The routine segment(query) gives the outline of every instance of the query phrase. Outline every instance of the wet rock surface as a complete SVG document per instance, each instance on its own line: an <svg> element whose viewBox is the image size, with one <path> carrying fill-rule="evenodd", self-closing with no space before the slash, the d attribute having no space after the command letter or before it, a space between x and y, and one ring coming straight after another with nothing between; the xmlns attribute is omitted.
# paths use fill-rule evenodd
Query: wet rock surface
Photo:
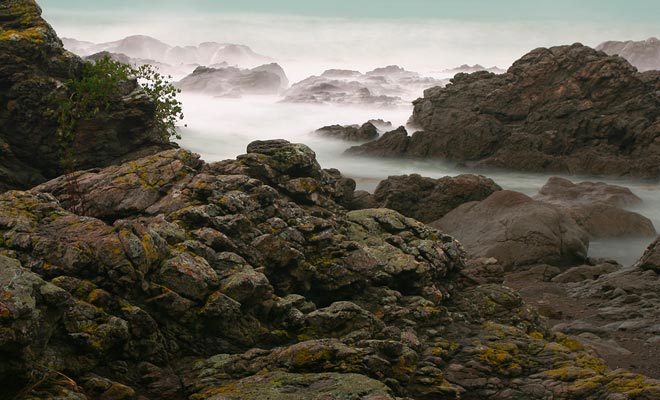
<svg viewBox="0 0 660 400"><path fill-rule="evenodd" d="M461 271L469 271L462 246L451 237L387 208L347 211L336 202L347 195L346 182L336 171L321 169L308 147L280 141L252 142L246 155L209 165L185 150L172 150L114 167L78 173L84 195L84 217L66 210L74 204L58 179L27 192L11 191L0 196L1 305L0 366L3 386L19 398L175 398L200 399L272 397L277 398L425 399L430 398L534 398L539 394L549 398L602 398L617 394L636 393L643 398L654 398L660 389L655 381L625 371L612 371L580 343L547 329L537 311L527 306L516 292L489 279L480 284ZM499 272L493 261L481 262L492 277Z"/></svg>
<svg viewBox="0 0 660 400"><path fill-rule="evenodd" d="M41 8L32 0L8 0L0 4L0 110L0 167L0 192L14 188L25 189L61 174L63 170L57 132L58 124L54 111L59 99L71 96L66 82L82 75L83 61L65 50L53 29L41 17ZM155 106L144 93L139 90L136 82L127 82L123 93L114 100L113 112L101 112L92 119L80 121L75 132L76 141L72 146L76 152L73 168L87 168L103 166L162 150L168 146L166 142L153 128Z"/></svg>
<svg viewBox="0 0 660 400"><path fill-rule="evenodd" d="M395 157L438 158L478 167L495 167L526 171L553 171L577 174L632 176L657 179L660 175L660 98L657 94L659 81L653 73L640 73L624 59L597 51L579 44L533 50L514 63L505 74L497 75L486 72L456 75L448 86L427 89L422 99L416 100L411 123L422 130L393 142L384 138L364 146L353 154Z"/></svg>

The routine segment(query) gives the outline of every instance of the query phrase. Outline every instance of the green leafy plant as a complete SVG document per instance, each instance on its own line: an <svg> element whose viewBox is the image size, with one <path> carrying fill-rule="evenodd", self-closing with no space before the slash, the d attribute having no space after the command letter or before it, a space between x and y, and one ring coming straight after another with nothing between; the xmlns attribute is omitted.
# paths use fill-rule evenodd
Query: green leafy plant
<svg viewBox="0 0 660 400"><path fill-rule="evenodd" d="M66 83L70 94L67 99L59 101L56 112L59 126L58 134L60 143L65 149L73 142L77 123L82 120L92 118L100 112L109 112L120 106L119 98L122 94L123 87L132 79L136 79L144 91L151 99L156 107L155 124L159 134L166 140L174 137L181 139L177 129L177 122L183 119L182 104L176 97L180 90L174 87L164 75L160 74L156 68L150 65L143 65L136 68L113 60L108 55L93 63L85 64L82 76L78 79L71 79Z"/></svg>

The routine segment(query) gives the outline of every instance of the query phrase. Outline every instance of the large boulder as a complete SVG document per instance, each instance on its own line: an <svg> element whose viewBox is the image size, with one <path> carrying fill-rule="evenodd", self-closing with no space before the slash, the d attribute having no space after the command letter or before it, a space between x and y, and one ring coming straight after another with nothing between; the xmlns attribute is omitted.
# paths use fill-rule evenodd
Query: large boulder
<svg viewBox="0 0 660 400"><path fill-rule="evenodd" d="M424 97L415 101L411 123L422 130L407 138L406 147L396 142L396 151L391 151L392 143L383 139L369 144L352 154L445 159L472 166L505 168L526 171L553 171L577 174L632 176L651 178L660 178L660 98L657 94L660 84L656 73L640 73L623 58L608 55L579 44L533 50L514 63L505 74L497 75L483 71L470 74L457 74L446 87L435 87L425 91Z"/></svg>
<svg viewBox="0 0 660 400"><path fill-rule="evenodd" d="M81 59L66 51L53 29L41 17L41 8L32 0L7 0L0 5L0 93L0 192L12 188L28 188L64 172L58 137L58 119L55 112L58 103L63 98L71 96L66 82L80 77L84 65ZM139 90L136 81L124 84L122 93L112 100L113 104L112 111L102 111L92 118L79 121L74 133L75 140L71 147L75 152L75 159L71 160L72 168L87 168L103 166L163 149L167 142L154 128L155 106L144 93Z"/></svg>
<svg viewBox="0 0 660 400"><path fill-rule="evenodd" d="M532 264L543 263L554 265L568 265L580 262L586 258L589 242L588 235L570 217L555 206L537 201L523 194L511 191L499 191L480 202L470 202L458 207L431 225L457 237L465 247L469 254L475 257L494 257L506 268Z"/></svg>
<svg viewBox="0 0 660 400"><path fill-rule="evenodd" d="M445 177L437 179L423 177L417 174L398 176L391 176L379 183L373 195L373 201L380 207L393 209L407 216L426 223L436 221L455 208L467 202L484 200L493 193L502 189L493 181L485 176L464 174L453 177Z"/></svg>
<svg viewBox="0 0 660 400"><path fill-rule="evenodd" d="M556 205L569 214L592 238L634 237L656 237L656 231L651 220L635 212L629 211L623 208L641 204L642 200L626 188L601 182L581 182L576 184L564 178L551 177L534 198L536 200Z"/></svg>

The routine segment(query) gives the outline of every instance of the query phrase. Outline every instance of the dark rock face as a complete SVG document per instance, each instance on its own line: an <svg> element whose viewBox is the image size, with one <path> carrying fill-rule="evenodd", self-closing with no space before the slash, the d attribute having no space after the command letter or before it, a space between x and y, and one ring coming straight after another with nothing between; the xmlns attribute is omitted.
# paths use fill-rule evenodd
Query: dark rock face
<svg viewBox="0 0 660 400"><path fill-rule="evenodd" d="M0 196L0 251L10 257L0 257L0 383L10 397L28 386L17 398L45 399L59 396L78 399L107 398L278 398L423 399L496 399L548 397L605 398L611 393L640 393L650 399L660 393L658 383L638 375L608 371L603 362L564 336L547 331L536 312L525 305L515 291L496 284L471 285L459 275L465 263L463 249L453 238L387 208L347 212L335 201L344 198L351 188L337 171L321 169L309 147L281 141L252 142L246 154L236 159L208 165L187 151L171 150L118 166L78 173L86 217L66 211L80 198L70 198L60 178L27 192L11 191ZM576 380L563 380L567 372Z"/></svg>
<svg viewBox="0 0 660 400"><path fill-rule="evenodd" d="M395 144L398 151L392 151L391 144L382 139L352 153L377 155L440 158L482 167L497 167L527 171L556 171L575 173L660 178L660 80L651 73L640 73L622 58L610 56L579 44L536 49L516 61L506 74L498 75L490 73L458 74L449 85L426 90L424 97L416 101L411 122L423 130L408 138L403 154L399 150L403 137Z"/></svg>
<svg viewBox="0 0 660 400"><path fill-rule="evenodd" d="M626 188L619 186L602 183L584 182L575 184L564 178L552 177L541 189L534 199L540 201L556 205L562 209L569 215L593 238L632 237L656 237L656 231L651 220L639 214L622 208L639 204L643 201Z"/></svg>
<svg viewBox="0 0 660 400"><path fill-rule="evenodd" d="M438 179L427 178L416 174L400 176L392 176L380 182L373 195L373 199L379 207L393 209L409 217L428 223L438 220L452 210L464 203L484 200L496 191L502 190L493 180L477 175L461 175L454 177L445 177Z"/></svg>
<svg viewBox="0 0 660 400"><path fill-rule="evenodd" d="M59 98L70 95L65 83L81 74L83 63L79 58L64 50L60 41L53 30L40 16L41 10L33 0L9 0L0 4L0 110L0 192L13 188L25 188L30 187L62 173L57 133L57 119L53 112ZM121 97L116 99L116 111L99 113L94 119L80 122L75 133L77 141L72 145L76 153L75 168L85 168L103 166L141 154L164 149L165 143L152 127L155 108L146 95L137 89L137 82L128 82Z"/></svg>
<svg viewBox="0 0 660 400"><path fill-rule="evenodd" d="M425 89L432 86L443 85L447 82L422 76L417 73L405 70L397 66L387 66L389 67L378 68L363 74L358 71L330 69L319 76L311 76L295 84L286 92L284 101L302 103L370 104L382 106L398 105L415 98Z"/></svg>
<svg viewBox="0 0 660 400"><path fill-rule="evenodd" d="M541 263L556 265L568 265L578 263L586 258L589 242L587 234L567 215L555 206L536 201L523 194L510 191L499 191L480 202L472 202L461 205L431 225L451 234L458 238L472 257L494 257L506 268Z"/></svg>
<svg viewBox="0 0 660 400"><path fill-rule="evenodd" d="M660 40L654 37L650 38L642 41L609 41L599 44L596 49L611 55L619 55L627 60L640 71L660 70Z"/></svg>
<svg viewBox="0 0 660 400"><path fill-rule="evenodd" d="M345 154L360 156L389 157L402 157L406 155L409 143L409 138L405 127L402 126L394 130L387 132L381 136L378 140L366 143L362 145L352 147L346 150Z"/></svg>
<svg viewBox="0 0 660 400"><path fill-rule="evenodd" d="M241 69L233 67L212 68L208 67L199 67L191 74L175 84L183 91L196 92L228 97L239 97L244 94L277 94L288 87L288 80L284 71L278 64L269 64L250 69Z"/></svg>
<svg viewBox="0 0 660 400"><path fill-rule="evenodd" d="M323 127L315 131L316 134L326 137L348 141L361 142L366 142L378 138L379 134L378 128L370 122L366 122L362 126L354 125L340 126L342 125L332 125Z"/></svg>

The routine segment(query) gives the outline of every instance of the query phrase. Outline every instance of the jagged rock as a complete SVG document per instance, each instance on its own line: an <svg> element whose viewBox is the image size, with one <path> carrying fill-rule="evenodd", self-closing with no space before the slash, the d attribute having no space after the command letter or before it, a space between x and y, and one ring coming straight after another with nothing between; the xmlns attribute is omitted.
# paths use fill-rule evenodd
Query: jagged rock
<svg viewBox="0 0 660 400"><path fill-rule="evenodd" d="M69 97L66 81L80 77L84 63L77 57L65 50L52 28L41 17L41 10L35 2L28 0L10 0L0 5L0 85L3 89L0 96L0 138L0 192L13 188L28 188L63 173L63 164L57 134L58 121L54 111L61 96ZM89 168L109 165L116 162L164 149L167 142L154 130L155 107L148 97L137 89L137 82L127 82L123 93L113 100L113 111L103 111L91 119L80 121L74 133L75 141L72 146L76 153L73 168Z"/></svg>
<svg viewBox="0 0 660 400"><path fill-rule="evenodd" d="M654 37L641 41L607 41L598 45L596 49L604 52L610 55L617 55L622 57L629 61L634 66L641 71L657 70L660 69L660 40Z"/></svg>
<svg viewBox="0 0 660 400"><path fill-rule="evenodd" d="M322 136L341 140L362 142L372 140L379 136L379 129L369 121L361 126L355 125L346 125L348 126L334 125L326 126L316 130L315 133Z"/></svg>
<svg viewBox="0 0 660 400"><path fill-rule="evenodd" d="M416 100L410 123L422 130L409 137L401 137L395 142L382 138L355 150L352 154L398 157L414 157L443 159L478 167L495 167L527 171L552 171L579 174L629 176L660 178L660 98L657 94L660 82L653 73L640 73L621 57L610 56L579 44L535 49L515 62L507 73L500 75L484 72L456 75L448 86L427 89L423 98Z"/></svg>
<svg viewBox="0 0 660 400"><path fill-rule="evenodd" d="M362 145L352 147L346 150L345 154L353 155L357 156L364 155L380 157L391 157L404 156L407 150L409 143L408 134L404 126L402 126L394 130L387 132L381 136L378 140L366 143Z"/></svg>
<svg viewBox="0 0 660 400"><path fill-rule="evenodd" d="M285 73L278 64L270 64L248 69L241 69L234 67L213 68L207 67L197 67L192 73L175 84L181 90L189 92L197 92L226 97L239 97L244 94L276 94L288 87L288 80Z"/></svg>
<svg viewBox="0 0 660 400"><path fill-rule="evenodd" d="M493 193L502 189L494 181L479 175L461 175L454 177L445 177L438 179L427 178L416 174L399 176L391 176L380 182L374 193L373 198L378 207L393 209L409 217L428 223L438 220L455 208L464 203L484 200Z"/></svg>
<svg viewBox="0 0 660 400"><path fill-rule="evenodd" d="M638 262L637 264L641 269L648 270L652 270L660 274L660 239L656 239L652 244L650 244L643 256Z"/></svg>
<svg viewBox="0 0 660 400"><path fill-rule="evenodd" d="M443 85L447 82L427 77L421 77L418 73L407 71L397 66L390 66L382 68L378 68L363 74L357 71L329 69L319 76L312 76L294 84L285 94L285 102L320 103L371 104L389 106L402 104L406 100L411 100L418 96L423 90L432 86Z"/></svg>
<svg viewBox="0 0 660 400"><path fill-rule="evenodd" d="M602 183L584 182L575 184L564 178L552 177L540 190L538 195L534 196L535 200L556 205L569 215L593 238L632 237L656 237L656 231L651 220L639 214L622 208L641 204L642 200L626 188L619 186Z"/></svg>
<svg viewBox="0 0 660 400"><path fill-rule="evenodd" d="M572 219L555 206L536 201L523 194L510 191L498 191L482 201L466 203L455 209L431 225L457 237L473 257L494 257L506 268L523 265L541 263L560 265L577 263L586 259L589 242L587 235Z"/></svg>

